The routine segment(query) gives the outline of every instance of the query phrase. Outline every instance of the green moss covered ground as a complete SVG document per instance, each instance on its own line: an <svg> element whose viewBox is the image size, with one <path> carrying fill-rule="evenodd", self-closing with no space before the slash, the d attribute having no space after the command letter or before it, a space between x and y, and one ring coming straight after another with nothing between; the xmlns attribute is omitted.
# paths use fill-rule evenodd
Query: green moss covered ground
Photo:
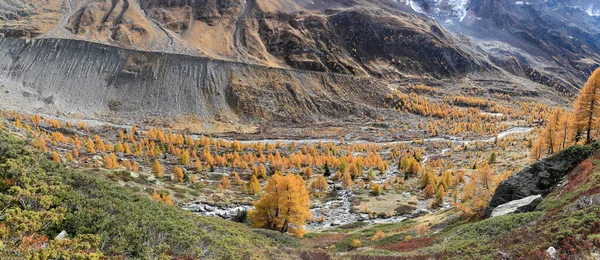
<svg viewBox="0 0 600 260"><path fill-rule="evenodd" d="M194 259L200 258L204 259L279 258L286 256L286 249L298 246L296 239L274 232L253 230L242 224L215 218L200 217L173 206L159 203L91 173L71 169L49 160L43 155L32 151L22 140L0 131L0 206L2 210L0 216L0 258L36 258L40 259L55 258L99 258L105 256L117 256L140 259L180 257ZM53 239L64 229L68 234L67 240Z"/></svg>

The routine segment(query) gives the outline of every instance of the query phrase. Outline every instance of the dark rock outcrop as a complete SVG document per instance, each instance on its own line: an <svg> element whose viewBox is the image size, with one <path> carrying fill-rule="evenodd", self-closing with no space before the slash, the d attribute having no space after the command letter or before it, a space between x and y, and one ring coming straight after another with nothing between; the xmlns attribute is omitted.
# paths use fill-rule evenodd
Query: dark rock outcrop
<svg viewBox="0 0 600 260"><path fill-rule="evenodd" d="M590 156L600 151L600 141L589 145L583 146L576 145L566 149L554 155L536 162L517 173L514 174L507 179L501 182L491 200L486 210L486 215L490 216L493 210L500 205L534 195L540 195L544 196L550 193L553 187L559 183L565 176L581 162Z"/></svg>

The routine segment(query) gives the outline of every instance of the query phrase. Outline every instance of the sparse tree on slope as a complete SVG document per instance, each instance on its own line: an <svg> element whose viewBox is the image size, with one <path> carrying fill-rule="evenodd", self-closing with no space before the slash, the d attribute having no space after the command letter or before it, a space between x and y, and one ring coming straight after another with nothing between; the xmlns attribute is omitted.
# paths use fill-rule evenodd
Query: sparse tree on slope
<svg viewBox="0 0 600 260"><path fill-rule="evenodd" d="M159 178L163 177L163 169L158 160L156 158L153 163L152 169L152 173L156 176L155 177Z"/></svg>
<svg viewBox="0 0 600 260"><path fill-rule="evenodd" d="M586 132L586 143L591 143L593 139L591 135L594 125L600 116L600 68L595 70L579 93L579 95L575 103L575 112L576 122L575 126L578 130Z"/></svg>
<svg viewBox="0 0 600 260"><path fill-rule="evenodd" d="M319 175L310 185L310 190L314 195L319 196L323 194L327 189L328 188L328 184L325 178L321 175Z"/></svg>
<svg viewBox="0 0 600 260"><path fill-rule="evenodd" d="M258 180L255 175L252 175L248 185L248 193L252 195L258 194L260 192L261 188L260 184L259 184Z"/></svg>

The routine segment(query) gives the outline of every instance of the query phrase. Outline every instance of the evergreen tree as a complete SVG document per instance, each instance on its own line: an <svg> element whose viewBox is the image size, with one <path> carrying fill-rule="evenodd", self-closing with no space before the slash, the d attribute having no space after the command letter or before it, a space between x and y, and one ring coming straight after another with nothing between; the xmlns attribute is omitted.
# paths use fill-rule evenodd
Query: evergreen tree
<svg viewBox="0 0 600 260"><path fill-rule="evenodd" d="M329 177L331 176L331 172L330 170L327 162L325 162L324 167L324 171L323 176L325 177Z"/></svg>

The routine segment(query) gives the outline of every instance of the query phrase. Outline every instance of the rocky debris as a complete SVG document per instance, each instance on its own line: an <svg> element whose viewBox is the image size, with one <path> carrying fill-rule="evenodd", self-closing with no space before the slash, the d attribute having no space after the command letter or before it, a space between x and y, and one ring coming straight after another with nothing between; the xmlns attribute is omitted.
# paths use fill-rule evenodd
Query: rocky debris
<svg viewBox="0 0 600 260"><path fill-rule="evenodd" d="M226 219L232 219L237 216L238 212L245 211L252 209L252 206L246 205L240 205L220 206L207 204L199 201L195 202L184 206L182 208L201 215L206 216L214 216Z"/></svg>
<svg viewBox="0 0 600 260"><path fill-rule="evenodd" d="M421 209L418 209L410 215L409 214L408 218L417 218L423 216L424 216L431 213L431 211L430 210L419 208Z"/></svg>
<svg viewBox="0 0 600 260"><path fill-rule="evenodd" d="M578 198L573 204L569 210L572 211L584 209L590 206L595 205L600 205L600 194L594 194L592 195L584 195Z"/></svg>
<svg viewBox="0 0 600 260"><path fill-rule="evenodd" d="M68 233L64 230L63 230L53 239L61 241L62 240L68 239Z"/></svg>
<svg viewBox="0 0 600 260"><path fill-rule="evenodd" d="M395 211L397 215L407 215L413 213L417 208L417 207L412 205L406 204L402 204L396 208L395 208L394 212Z"/></svg>
<svg viewBox="0 0 600 260"><path fill-rule="evenodd" d="M505 215L513 213L525 212L532 211L542 199L542 196L538 194L521 199L512 201L498 206L493 210L490 217L496 217Z"/></svg>
<svg viewBox="0 0 600 260"><path fill-rule="evenodd" d="M546 252L550 257L552 259L557 259L557 250L553 247L552 246L550 247L546 250Z"/></svg>
<svg viewBox="0 0 600 260"><path fill-rule="evenodd" d="M280 69L180 55L135 51L93 43L73 40L43 39L29 41L18 39L0 39L0 79L14 85L11 89L23 99L22 106L51 107L63 111L72 111L82 107L82 112L90 114L110 110L110 100L122 100L118 112L122 114L142 114L146 116L159 116L193 114L203 121L243 122L247 120L269 122L312 122L329 118L337 119L350 116L375 115L374 109L382 106L388 87L369 78L360 79L346 75L318 73L296 70ZM25 90L42 97L52 96L52 104L47 104L40 100L26 100L20 93ZM134 74L123 71L132 60L145 60ZM0 94L0 103L8 102L13 97L8 94Z"/></svg>
<svg viewBox="0 0 600 260"><path fill-rule="evenodd" d="M512 257L507 253L505 253L501 251L499 251L496 256L496 259L507 260L512 259Z"/></svg>
<svg viewBox="0 0 600 260"><path fill-rule="evenodd" d="M497 188L486 210L486 215L490 216L496 207L509 202L522 199L530 196L539 194L544 196L550 193L553 187L559 184L570 171L581 162L596 152L600 151L600 141L592 144L584 146L575 145L556 154L538 161L520 171L512 175L507 179L501 182Z"/></svg>

